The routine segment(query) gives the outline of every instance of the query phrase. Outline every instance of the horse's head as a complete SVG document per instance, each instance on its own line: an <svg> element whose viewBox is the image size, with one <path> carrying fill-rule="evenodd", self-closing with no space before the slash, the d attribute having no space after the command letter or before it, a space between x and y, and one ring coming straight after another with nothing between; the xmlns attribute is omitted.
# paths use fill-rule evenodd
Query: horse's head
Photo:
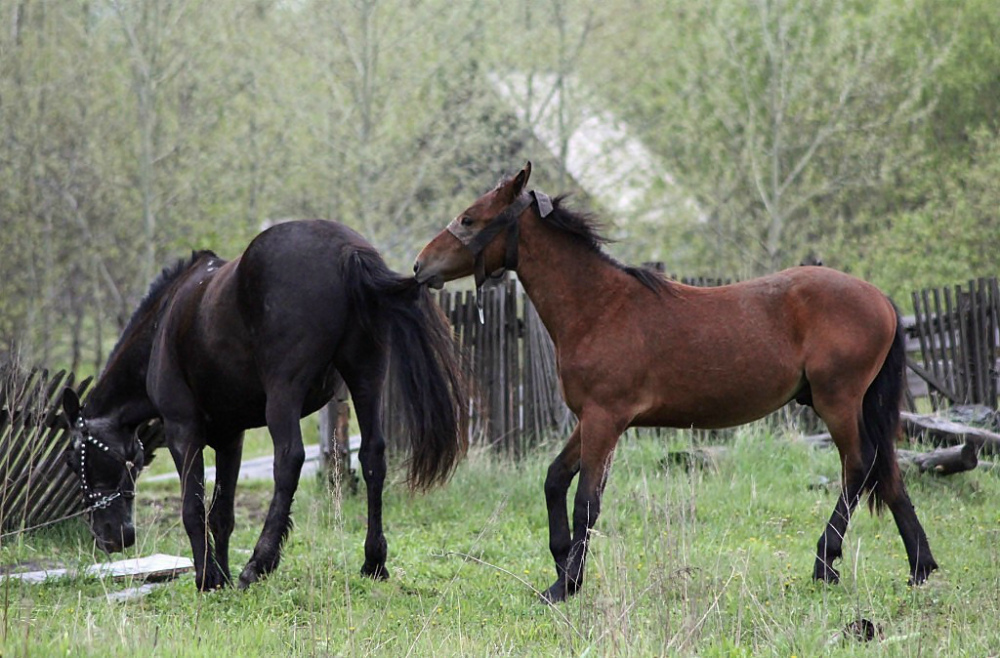
<svg viewBox="0 0 1000 658"><path fill-rule="evenodd" d="M531 173L530 161L518 174L503 181L492 190L482 196L457 216L418 253L413 268L417 281L439 289L446 282L476 273L477 285L482 283L483 274L504 268L511 269L516 262L516 244L511 245L511 235L516 239L516 219L520 212L504 213L521 197ZM507 239L501 238L501 234L507 234Z"/></svg>
<svg viewBox="0 0 1000 658"><path fill-rule="evenodd" d="M86 418L83 414L78 396L72 389L65 389L63 396L63 409L72 428L72 449L67 454L69 465L80 478L83 502L87 509L89 526L98 547L108 553L120 551L134 544L135 536L133 517L135 486L136 479L144 464L144 449L138 437L115 421L104 418Z"/></svg>

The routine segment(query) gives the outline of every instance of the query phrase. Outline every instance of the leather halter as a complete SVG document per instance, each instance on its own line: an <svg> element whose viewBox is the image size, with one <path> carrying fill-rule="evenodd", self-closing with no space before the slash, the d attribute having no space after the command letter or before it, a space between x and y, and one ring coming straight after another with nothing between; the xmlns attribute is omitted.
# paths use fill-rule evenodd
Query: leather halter
<svg viewBox="0 0 1000 658"><path fill-rule="evenodd" d="M81 489L85 503L89 503L88 512L107 508L115 500L119 498L132 499L135 495L135 479L132 475L132 470L135 466L134 462L126 458L92 435L82 415L77 420L76 425L82 436L75 441L73 448L79 453L80 463L80 469ZM87 478L86 449L88 445L120 462L125 468L121 480L117 489L112 491L102 491L91 486ZM139 452L145 451L141 441L136 437L139 444ZM131 488L127 487L131 483Z"/></svg>
<svg viewBox="0 0 1000 658"><path fill-rule="evenodd" d="M488 278L498 278L506 271L516 271L518 260L519 216L534 203L537 204L539 215L542 219L553 211L552 201L546 194L536 191L532 191L518 197L480 231L474 232L461 224L458 218L451 221L446 228L471 252L475 263L474 268L475 280L478 290ZM500 270L487 274L485 266L484 250L501 231L508 229L504 265Z"/></svg>

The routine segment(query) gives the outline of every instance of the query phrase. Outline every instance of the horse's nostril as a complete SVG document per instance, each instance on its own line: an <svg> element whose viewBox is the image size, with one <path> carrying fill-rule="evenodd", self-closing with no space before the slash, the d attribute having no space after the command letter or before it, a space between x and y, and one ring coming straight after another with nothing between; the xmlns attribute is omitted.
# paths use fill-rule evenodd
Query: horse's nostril
<svg viewBox="0 0 1000 658"><path fill-rule="evenodd" d="M418 273L420 269L421 265L419 261L416 261L413 266L413 270L414 274Z"/></svg>

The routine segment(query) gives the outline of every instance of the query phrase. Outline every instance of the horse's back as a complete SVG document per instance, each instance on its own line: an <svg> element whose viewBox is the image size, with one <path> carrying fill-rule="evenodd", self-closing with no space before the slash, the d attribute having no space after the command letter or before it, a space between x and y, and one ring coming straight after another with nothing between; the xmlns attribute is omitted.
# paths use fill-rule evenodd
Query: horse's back
<svg viewBox="0 0 1000 658"><path fill-rule="evenodd" d="M241 307L248 311L255 308L276 317L278 310L304 317L316 313L323 315L323 308L336 305L343 287L342 264L353 251L373 249L369 243L356 232L342 224L325 220L298 220L278 224L262 232L250 243L242 256L237 275ZM256 321L262 318L249 318Z"/></svg>
<svg viewBox="0 0 1000 658"><path fill-rule="evenodd" d="M354 231L338 223L322 220L303 220L279 224L265 231L254 239L243 254L237 275L240 313L254 338L254 348L263 377L283 377L285 371L304 374L332 361L344 334L351 332L351 302L344 268L351 255L358 250L374 250L368 242Z"/></svg>
<svg viewBox="0 0 1000 658"><path fill-rule="evenodd" d="M673 294L657 305L645 304L635 311L648 318L643 332L641 349L616 356L614 371L630 369L619 364L656 362L656 367L637 365L632 386L651 397L637 416L638 424L715 427L741 424L765 415L787 403L815 379L832 381L849 369L876 369L859 377L870 380L884 359L894 336L896 319L892 304L875 286L849 275L822 267L799 267L718 288L699 288L676 285Z"/></svg>
<svg viewBox="0 0 1000 658"><path fill-rule="evenodd" d="M310 286L310 279L327 287L340 280L341 263L350 252L358 249L373 250L372 246L358 233L341 224L326 220L299 220L277 224L264 231L252 240L241 257L240 276L242 292L253 294L252 286L293 287L303 287L305 292L313 292L317 286Z"/></svg>

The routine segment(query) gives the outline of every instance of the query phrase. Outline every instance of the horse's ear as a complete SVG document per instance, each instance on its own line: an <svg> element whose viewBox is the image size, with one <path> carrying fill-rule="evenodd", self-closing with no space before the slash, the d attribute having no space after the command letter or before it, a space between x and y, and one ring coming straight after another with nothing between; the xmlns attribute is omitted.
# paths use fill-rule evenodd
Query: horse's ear
<svg viewBox="0 0 1000 658"><path fill-rule="evenodd" d="M525 166L514 178L512 182L512 196L515 198L521 194L526 186L531 174L531 163L529 160Z"/></svg>
<svg viewBox="0 0 1000 658"><path fill-rule="evenodd" d="M68 388L64 388L62 399L62 406L68 423L71 427L80 416L81 405L79 397L75 390Z"/></svg>

